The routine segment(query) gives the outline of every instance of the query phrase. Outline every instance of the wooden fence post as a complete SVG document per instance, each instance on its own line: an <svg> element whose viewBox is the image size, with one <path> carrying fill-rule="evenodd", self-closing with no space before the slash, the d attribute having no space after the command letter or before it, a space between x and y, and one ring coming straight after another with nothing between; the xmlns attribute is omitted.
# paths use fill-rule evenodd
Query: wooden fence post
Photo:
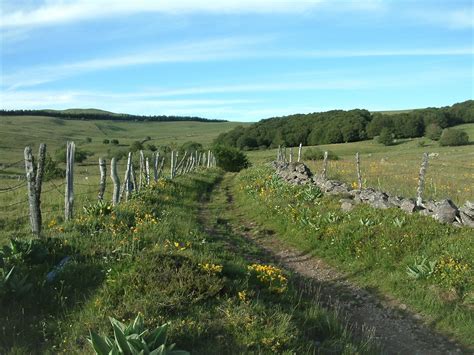
<svg viewBox="0 0 474 355"><path fill-rule="evenodd" d="M361 190L362 190L362 181L360 165L360 156L358 151L356 154L356 165L357 171L358 185L358 189Z"/></svg>
<svg viewBox="0 0 474 355"><path fill-rule="evenodd" d="M323 168L323 172L322 174L324 179L327 179L327 175L328 159L328 153L326 150L324 153Z"/></svg>
<svg viewBox="0 0 474 355"><path fill-rule="evenodd" d="M149 186L150 184L150 172L149 159L147 156L145 159L145 178L146 186Z"/></svg>
<svg viewBox="0 0 474 355"><path fill-rule="evenodd" d="M428 166L429 157L428 153L424 153L423 156L421 165L419 173L419 178L418 182L417 195L416 205L419 206L423 206L423 202L422 204L423 199L423 195L425 183L425 177Z"/></svg>
<svg viewBox="0 0 474 355"><path fill-rule="evenodd" d="M170 174L170 178L173 179L174 177L174 151L171 151L171 157Z"/></svg>
<svg viewBox="0 0 474 355"><path fill-rule="evenodd" d="M291 146L289 149L289 163L292 163L293 159L293 149Z"/></svg>
<svg viewBox="0 0 474 355"><path fill-rule="evenodd" d="M300 162L301 158L302 147L302 143L299 144L298 155L298 162Z"/></svg>
<svg viewBox="0 0 474 355"><path fill-rule="evenodd" d="M165 157L164 155L161 161L161 163L158 169L157 178L158 179L161 175L161 174L163 171L165 161Z"/></svg>
<svg viewBox="0 0 474 355"><path fill-rule="evenodd" d="M103 199L106 187L106 163L105 159L99 157L100 180L99 186L98 199L99 201L103 201Z"/></svg>
<svg viewBox="0 0 474 355"><path fill-rule="evenodd" d="M139 153L139 180L137 188L138 192L144 184L145 166L145 160L143 150L140 150Z"/></svg>
<svg viewBox="0 0 474 355"><path fill-rule="evenodd" d="M37 236L40 236L42 227L41 204L41 199L40 201L41 193L42 181L44 173L44 166L46 150L46 144L40 144L38 158L37 168L35 173L32 151L31 147L27 146L24 151L25 167L26 176L28 188L28 196L30 216L30 221L32 233Z"/></svg>
<svg viewBox="0 0 474 355"><path fill-rule="evenodd" d="M120 182L117 171L117 162L115 156L111 161L111 178L113 182L114 185L113 190L112 202L115 207L119 202L120 198Z"/></svg>
<svg viewBox="0 0 474 355"><path fill-rule="evenodd" d="M208 150L207 164L207 168L210 168L211 158L211 152L212 151Z"/></svg>
<svg viewBox="0 0 474 355"><path fill-rule="evenodd" d="M279 144L277 152L277 161L278 163L281 159L281 147Z"/></svg>
<svg viewBox="0 0 474 355"><path fill-rule="evenodd" d="M73 187L74 179L74 170L75 146L74 142L67 142L66 157L66 175L65 198L65 220L67 221L73 219L74 195Z"/></svg>
<svg viewBox="0 0 474 355"><path fill-rule="evenodd" d="M155 183L158 179L158 170L159 156L159 152L155 152L153 155L153 163L154 179Z"/></svg>

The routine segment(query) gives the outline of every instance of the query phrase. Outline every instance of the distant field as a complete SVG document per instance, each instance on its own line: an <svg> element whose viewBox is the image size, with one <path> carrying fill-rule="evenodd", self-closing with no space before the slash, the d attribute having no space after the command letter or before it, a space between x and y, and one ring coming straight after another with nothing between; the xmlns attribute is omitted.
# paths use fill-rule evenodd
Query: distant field
<svg viewBox="0 0 474 355"><path fill-rule="evenodd" d="M98 156L106 153L112 146L101 143L105 139L117 139L124 148L137 140L142 140L149 135L153 140L146 142L157 146L173 144L179 145L187 141L195 141L208 146L217 135L240 125L248 125L248 123L226 122L213 123L195 122L120 122L99 120L95 121L66 120L50 117L26 116L5 116L0 118L0 164L17 161L22 158L24 147L30 145L37 147L39 143L47 143L49 153L63 146L67 140L74 140L79 147L96 153L91 159L97 160ZM92 143L85 143L86 137L92 138Z"/></svg>
<svg viewBox="0 0 474 355"><path fill-rule="evenodd" d="M351 184L357 181L355 162L355 153L359 152L361 156L361 168L365 187L376 187L392 193L407 197L414 197L416 193L418 174L423 152L439 154L430 158L426 184L426 198L450 198L460 205L467 200L474 200L474 144L458 147L440 147L437 143L424 138L418 138L409 140L405 140L394 146L384 146L372 140L352 143L325 145L317 146L318 149L331 151L337 154L341 160L329 161L328 178L339 179ZM254 151L248 153L251 161L258 164L264 161L270 161L276 157L276 150ZM474 124L466 124L455 127L465 131L469 134L471 143L474 139ZM322 161L310 162L306 162L315 174L322 170ZM308 148L303 146L303 151ZM293 155L297 154L296 148ZM423 146L419 145L424 142Z"/></svg>

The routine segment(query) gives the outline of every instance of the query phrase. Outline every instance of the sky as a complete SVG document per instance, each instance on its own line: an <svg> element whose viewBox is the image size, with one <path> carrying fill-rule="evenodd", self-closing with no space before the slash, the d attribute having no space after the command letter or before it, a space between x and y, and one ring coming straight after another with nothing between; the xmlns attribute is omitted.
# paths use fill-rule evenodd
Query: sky
<svg viewBox="0 0 474 355"><path fill-rule="evenodd" d="M444 106L474 98L474 2L461 0L430 1L398 0L193 0L0 0L0 109L35 109L98 108L115 112L149 115L182 115L239 121L256 121L269 117L341 109L365 108L374 111Z"/></svg>

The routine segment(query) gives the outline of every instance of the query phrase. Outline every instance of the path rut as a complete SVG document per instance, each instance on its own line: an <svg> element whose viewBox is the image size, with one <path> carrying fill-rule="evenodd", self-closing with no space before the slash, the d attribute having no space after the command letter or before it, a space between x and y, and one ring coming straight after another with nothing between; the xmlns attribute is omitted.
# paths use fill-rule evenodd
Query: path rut
<svg viewBox="0 0 474 355"><path fill-rule="evenodd" d="M380 346L384 354L424 354L428 355L447 354L474 354L472 350L467 349L435 331L428 326L422 316L412 312L403 304L360 288L352 282L348 280L346 276L315 256L306 254L282 242L275 233L249 220L238 209L234 203L232 193L230 188L234 175L227 174L212 194L216 196L221 195L222 204L221 208L232 214L232 218L226 219L218 218L216 223L227 223L234 233L243 237L264 251L267 259L292 272L300 287L305 290L318 290L316 296L323 306L329 309L341 311L344 317L348 322L356 337L367 333L367 328L372 332L376 341ZM211 221L212 212L208 207L208 200L202 204L200 215L203 224L210 235L215 235L220 232ZM255 256L249 255L248 260L254 262ZM238 248L229 241L229 248ZM313 283L312 287L307 287L309 283Z"/></svg>

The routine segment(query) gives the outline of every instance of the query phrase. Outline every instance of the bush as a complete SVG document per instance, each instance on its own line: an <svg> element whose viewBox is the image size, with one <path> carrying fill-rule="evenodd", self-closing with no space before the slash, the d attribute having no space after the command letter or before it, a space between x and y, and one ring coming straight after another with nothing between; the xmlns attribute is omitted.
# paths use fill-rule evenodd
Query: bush
<svg viewBox="0 0 474 355"><path fill-rule="evenodd" d="M80 163L84 162L87 158L88 157L93 155L93 153L85 150L82 150L78 148L76 148L75 153L75 161L76 163ZM55 157L58 162L62 162L65 163L66 161L66 148L59 148L55 153Z"/></svg>
<svg viewBox="0 0 474 355"><path fill-rule="evenodd" d="M145 149L144 148L142 142L138 141L135 141L131 144L130 149L133 153L134 152L141 150Z"/></svg>
<svg viewBox="0 0 474 355"><path fill-rule="evenodd" d="M394 143L394 133L392 129L388 128L383 128L380 133L380 134L378 138L378 142L387 146L395 144Z"/></svg>
<svg viewBox="0 0 474 355"><path fill-rule="evenodd" d="M86 137L85 140L86 143L91 143L92 141L93 140L89 137Z"/></svg>
<svg viewBox="0 0 474 355"><path fill-rule="evenodd" d="M58 167L57 162L53 160L49 154L45 156L44 173L44 181L52 180L53 179L65 177L65 170Z"/></svg>
<svg viewBox="0 0 474 355"><path fill-rule="evenodd" d="M428 125L425 130L425 136L430 139L436 141L438 141L440 138L443 130L442 129L439 125L435 123L432 123Z"/></svg>
<svg viewBox="0 0 474 355"><path fill-rule="evenodd" d="M324 159L324 152L321 150L317 148L310 148L303 150L302 156L304 160L320 160ZM336 154L330 151L328 151L328 159L331 160L338 160L339 158Z"/></svg>
<svg viewBox="0 0 474 355"><path fill-rule="evenodd" d="M158 147L157 149L156 145L152 144L147 144L146 148L151 151L153 152L157 151Z"/></svg>
<svg viewBox="0 0 474 355"><path fill-rule="evenodd" d="M118 145L119 144L119 140L115 139L113 139L109 142L114 145Z"/></svg>
<svg viewBox="0 0 474 355"><path fill-rule="evenodd" d="M103 144L109 144L110 143L109 139L104 139L103 142Z"/></svg>
<svg viewBox="0 0 474 355"><path fill-rule="evenodd" d="M189 142L185 142L179 149L180 154L185 153L183 152L188 151L188 153L192 153L196 151L200 152L203 151L203 147L200 143L192 141L187 141Z"/></svg>
<svg viewBox="0 0 474 355"><path fill-rule="evenodd" d="M454 146L465 145L469 143L469 137L467 133L463 131L455 129L444 129L441 135L439 142L441 146Z"/></svg>
<svg viewBox="0 0 474 355"><path fill-rule="evenodd" d="M216 157L217 161L217 165L227 171L237 172L250 166L247 156L241 151L235 148L224 146L218 145L213 147L213 151Z"/></svg>

